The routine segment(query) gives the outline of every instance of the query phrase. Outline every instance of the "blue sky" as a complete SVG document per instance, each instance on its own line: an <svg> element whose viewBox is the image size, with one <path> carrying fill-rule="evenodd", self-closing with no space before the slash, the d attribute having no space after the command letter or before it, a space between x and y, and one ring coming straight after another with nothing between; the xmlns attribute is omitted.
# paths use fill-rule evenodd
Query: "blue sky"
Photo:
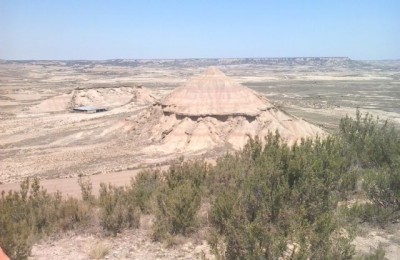
<svg viewBox="0 0 400 260"><path fill-rule="evenodd" d="M327 56L347 56L353 59L400 59L400 1L316 0L237 1L233 0L144 0L140 1L66 0L0 0L0 59L111 59L118 58L135 59L158 58L217 58Z"/></svg>

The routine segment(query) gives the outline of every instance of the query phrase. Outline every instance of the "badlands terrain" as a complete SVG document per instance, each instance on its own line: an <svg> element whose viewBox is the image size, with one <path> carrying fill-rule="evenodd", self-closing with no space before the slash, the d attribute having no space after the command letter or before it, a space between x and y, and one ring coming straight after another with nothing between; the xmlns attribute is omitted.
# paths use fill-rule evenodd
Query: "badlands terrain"
<svg viewBox="0 0 400 260"><path fill-rule="evenodd" d="M285 59L199 59L177 60L118 60L96 61L0 61L0 191L18 188L19 182L29 176L38 176L49 191L61 190L64 194L80 197L77 176L90 176L96 192L99 182L110 182L120 185L127 183L140 169L148 167L164 167L172 160L182 156L186 158L205 158L212 162L219 154L241 147L228 136L236 129L241 137L247 133L242 126L256 127L258 135L264 129L263 120L272 116L280 120L296 122L296 126L286 125L288 141L296 133L324 135L335 130L341 118L347 114L354 115L357 107L400 126L400 61L356 61L346 58L289 58ZM224 113L215 115L192 104L177 105L178 89L200 80L206 73L228 78L222 80L250 88L253 96L246 101L241 100L243 112L234 119L220 118ZM185 249L174 251L166 250L160 245L149 242L145 228L137 234L127 234L105 241L112 249L111 258L124 258L125 254L139 259L160 258L194 258L210 254L205 245L182 244ZM59 239L55 242L44 242L33 249L33 259L62 259L66 254L76 259L88 259L85 253L99 239L88 235L77 236L72 234L73 240L68 237ZM365 236L356 238L358 250L367 252L378 241L388 242L387 253L388 258L395 257L400 249L396 234L381 233L377 230L368 230ZM72 109L81 106L96 106L106 108L106 113L76 113ZM171 147L182 137L188 138L179 148ZM219 120L201 118L210 116ZM197 133L189 129L201 129ZM261 109L255 113L254 106ZM231 126L240 125L237 129Z"/></svg>
<svg viewBox="0 0 400 260"><path fill-rule="evenodd" d="M201 156L213 158L221 152L208 149L193 153L183 150L164 153L148 147L150 137L136 134L141 131L140 121L150 121L152 116L150 107L191 78L200 75L211 66L217 67L233 81L248 87L262 95L275 107L315 125L328 132L334 130L340 118L348 114L353 115L357 107L400 125L400 61L356 61L345 58L289 58L284 59L204 59L182 60L118 60L96 61L1 61L0 66L0 163L0 183L7 184L17 182L28 176L37 176L43 179L68 178L80 175L92 175L122 172L129 174L145 166L160 166L179 156ZM89 114L72 112L73 107L89 105L106 107L108 112Z"/></svg>

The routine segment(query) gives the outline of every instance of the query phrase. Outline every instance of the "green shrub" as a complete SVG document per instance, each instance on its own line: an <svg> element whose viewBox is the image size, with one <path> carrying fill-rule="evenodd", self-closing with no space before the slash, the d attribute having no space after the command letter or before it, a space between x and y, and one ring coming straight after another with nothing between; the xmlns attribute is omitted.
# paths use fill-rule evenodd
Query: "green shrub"
<svg viewBox="0 0 400 260"><path fill-rule="evenodd" d="M208 166L203 162L198 161L190 162L182 162L182 161L172 165L165 174L165 180L161 185L156 198L157 205L156 218L153 230L153 235L154 239L159 240L167 237L171 235L181 234L186 235L194 230L198 224L196 216L201 204L201 196Z"/></svg>
<svg viewBox="0 0 400 260"><path fill-rule="evenodd" d="M30 224L31 218L28 212L29 208L28 209L29 199L28 194L30 186L29 181L27 178L21 185L21 192L10 192L6 195L3 191L0 202L0 244L7 255L13 259L27 259L30 253L32 245L32 239L34 235L34 230Z"/></svg>
<svg viewBox="0 0 400 260"><path fill-rule="evenodd" d="M343 141L344 146L342 151L347 158L352 160L352 163L363 168L385 166L400 162L399 153L400 155L400 133L394 126L383 120L383 122L369 114L363 116L359 110L357 110L355 119L347 116L340 121L338 137Z"/></svg>
<svg viewBox="0 0 400 260"><path fill-rule="evenodd" d="M327 257L334 259L349 259L354 252L348 237L337 237L340 227L335 215L335 211L344 178L347 172L349 165L340 153L340 145L335 138L319 139L314 141L304 140L298 145L289 148L278 136L270 134L265 141L265 145L258 139L250 140L243 150L234 155L227 155L217 161L217 165L212 169L209 177L214 186L211 193L212 198L211 217L215 231L209 242L216 254L228 259L275 259L289 254L297 258L309 258L317 259Z"/></svg>
<svg viewBox="0 0 400 260"><path fill-rule="evenodd" d="M117 187L100 183L100 193L98 205L100 209L100 223L104 230L109 234L115 235L125 228L137 228L139 224L140 218L140 210L137 205L134 197L127 191L125 187Z"/></svg>
<svg viewBox="0 0 400 260"><path fill-rule="evenodd" d="M389 168L382 168L368 171L368 174L365 175L365 179L364 186L367 192L369 199L373 201L375 205L377 205L383 208L391 208L395 210L400 210L400 164Z"/></svg>
<svg viewBox="0 0 400 260"><path fill-rule="evenodd" d="M366 203L362 204L356 204L345 210L344 214L348 217L350 221L354 219L361 223L366 222L373 224L379 225L380 227L384 227L392 220L396 213L392 208L386 208L380 207L375 204L371 203Z"/></svg>
<svg viewBox="0 0 400 260"><path fill-rule="evenodd" d="M131 196L133 196L136 202L142 213L148 214L154 212L154 205L153 207L154 201L155 193L160 184L161 179L160 174L161 174L159 170L146 170L148 171L143 171L138 174L135 179L132 179L130 189Z"/></svg>
<svg viewBox="0 0 400 260"><path fill-rule="evenodd" d="M79 185L81 190L81 196L83 201L87 202L94 203L95 199L95 198L92 192L93 192L93 189L92 184L89 178L85 179L82 178L84 177L79 177L78 182Z"/></svg>
<svg viewBox="0 0 400 260"><path fill-rule="evenodd" d="M76 199L71 198L63 199L60 193L48 194L40 185L39 180L35 178L32 182L28 179L24 180L21 185L21 190L17 192L2 193L0 204L0 235L0 243L6 253L13 259L26 259L30 252L33 241L45 235L86 225L91 217L91 208L85 204Z"/></svg>
<svg viewBox="0 0 400 260"><path fill-rule="evenodd" d="M346 211L347 216L354 219L357 219L361 222L367 222L384 227L389 223L393 221L397 221L400 217L400 193L399 195L400 190L399 185L400 177L397 173L393 174L393 170L381 168L377 169L370 169L364 173L364 188L369 199L368 203L356 204Z"/></svg>
<svg viewBox="0 0 400 260"><path fill-rule="evenodd" d="M363 116L358 110L355 119L348 117L341 120L338 138L341 142L343 147L342 152L353 168L358 169L356 179L363 181L363 188L369 200L373 204L356 205L348 214L361 220L384 226L399 216L400 204L400 131L386 121L382 122L379 119L367 114Z"/></svg>

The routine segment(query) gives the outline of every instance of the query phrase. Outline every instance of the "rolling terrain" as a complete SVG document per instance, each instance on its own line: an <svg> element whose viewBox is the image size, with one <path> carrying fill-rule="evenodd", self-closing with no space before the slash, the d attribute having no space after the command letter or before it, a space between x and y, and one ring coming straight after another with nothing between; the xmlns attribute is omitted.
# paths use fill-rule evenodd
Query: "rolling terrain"
<svg viewBox="0 0 400 260"><path fill-rule="evenodd" d="M79 176L90 176L96 193L100 182L109 182L118 185L128 184L140 169L151 167L164 167L172 160L182 156L186 158L205 158L211 162L219 155L227 151L220 147L209 150L202 140L200 152L191 153L184 149L179 151L172 149L153 149L149 144L154 141L148 134L153 130L163 137L176 130L154 129L159 119L152 112L160 101L172 94L189 79L200 74L211 66L215 66L235 82L251 89L277 109L317 126L327 133L334 132L341 118L347 114L354 115L357 108L364 112L371 113L400 126L400 61L357 61L342 57L332 58L221 59L153 60L60 61L0 61L0 191L18 188L20 181L27 177L39 177L44 187L50 192L58 190L69 196L77 197L80 191L77 181ZM164 258L195 257L191 250L197 251L196 257L209 250L203 245L182 244L180 249L169 251L150 242L145 227L138 236L130 233L107 241L116 253L111 258L119 258L130 243L129 238L135 241L131 250L137 258L156 257ZM44 259L49 252L54 259L61 258L57 251L63 250L64 254L75 254L76 259L87 259L85 248L80 247L83 240L85 247L90 247L97 238L69 234L73 239L63 238L50 245L44 242L33 249L34 259ZM367 252L378 240L387 243L388 257L394 257L400 250L400 246L396 239L397 233L387 233L377 230L366 230L366 235L355 239L360 251ZM76 113L71 110L78 106L99 106L108 108L105 113ZM182 132L187 135L189 127ZM198 136L204 138L202 131ZM120 244L127 246L122 250Z"/></svg>

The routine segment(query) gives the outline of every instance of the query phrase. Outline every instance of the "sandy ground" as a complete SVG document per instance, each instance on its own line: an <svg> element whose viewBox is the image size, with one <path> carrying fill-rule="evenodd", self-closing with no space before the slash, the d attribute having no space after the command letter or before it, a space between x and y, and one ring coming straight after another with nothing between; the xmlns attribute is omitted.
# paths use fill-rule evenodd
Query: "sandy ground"
<svg viewBox="0 0 400 260"><path fill-rule="evenodd" d="M357 251L362 254L367 254L374 250L378 248L379 245L382 245L386 252L385 257L388 259L399 259L400 253L400 224L396 223L391 225L385 229L381 229L376 227L372 227L366 226L362 227L359 235L354 239L353 243L356 247Z"/></svg>
<svg viewBox="0 0 400 260"><path fill-rule="evenodd" d="M60 190L67 195L76 196L79 191L77 175L90 176L96 190L99 182L111 182L117 185L126 185L140 168L164 165L178 156L191 157L195 154L163 154L145 147L151 141L134 134L137 130L137 117L156 99L164 97L190 77L199 73L209 66L216 66L234 80L264 94L274 105L303 119L332 132L337 126L339 119L347 114L354 114L357 106L364 112L369 112L400 125L400 61L364 62L344 59L290 59L286 60L238 59L221 59L217 60L164 60L146 61L126 60L104 61L44 61L12 62L0 61L0 191L18 187L20 181L29 176L36 176L42 179L41 183L50 191ZM145 235L131 233L104 242L111 243L111 258L164 259L180 258L191 259L199 256L183 253L197 250L195 245L184 249L166 249L153 244ZM104 241L101 237L81 234L42 242L34 248L33 259L45 259L48 254L53 259L66 259L65 255L71 255L72 259L87 259L89 246L96 241ZM384 230L370 230L355 240L358 250L363 252L381 241L385 243L390 259L396 259L400 243L398 234L391 234ZM108 112L93 114L71 113L71 109L78 105L96 105L107 106ZM151 253L142 255L135 247ZM124 249L114 252L120 243ZM74 256L72 248L80 254ZM133 241L134 247L130 247L129 241Z"/></svg>
<svg viewBox="0 0 400 260"><path fill-rule="evenodd" d="M104 259L139 259L141 260L154 259L216 259L211 253L209 247L202 234L197 237L187 238L177 238L174 246L170 246L157 242L152 241L151 236L151 226L152 220L150 216L142 216L139 228L135 230L129 230L119 234L115 237L105 237L95 233L87 234L71 233L62 235L59 237L52 237L37 244L33 247L31 256L28 259L35 260L45 260L49 259L60 260L94 259L93 251L97 248L106 249L107 253Z"/></svg>
<svg viewBox="0 0 400 260"><path fill-rule="evenodd" d="M117 186L122 186L129 185L132 178L134 179L140 170L132 170L128 171L123 171L115 173L92 175L88 177L84 177L83 179L92 182L93 194L98 197L99 188L101 183L111 184ZM81 194L80 186L78 184L79 177L70 177L72 178L52 179L45 179L40 181L40 185L50 193L54 193L60 191L66 196L80 198ZM0 186L0 193L3 191L7 192L10 191L18 191L20 188L20 183L15 182L11 183L4 184Z"/></svg>

